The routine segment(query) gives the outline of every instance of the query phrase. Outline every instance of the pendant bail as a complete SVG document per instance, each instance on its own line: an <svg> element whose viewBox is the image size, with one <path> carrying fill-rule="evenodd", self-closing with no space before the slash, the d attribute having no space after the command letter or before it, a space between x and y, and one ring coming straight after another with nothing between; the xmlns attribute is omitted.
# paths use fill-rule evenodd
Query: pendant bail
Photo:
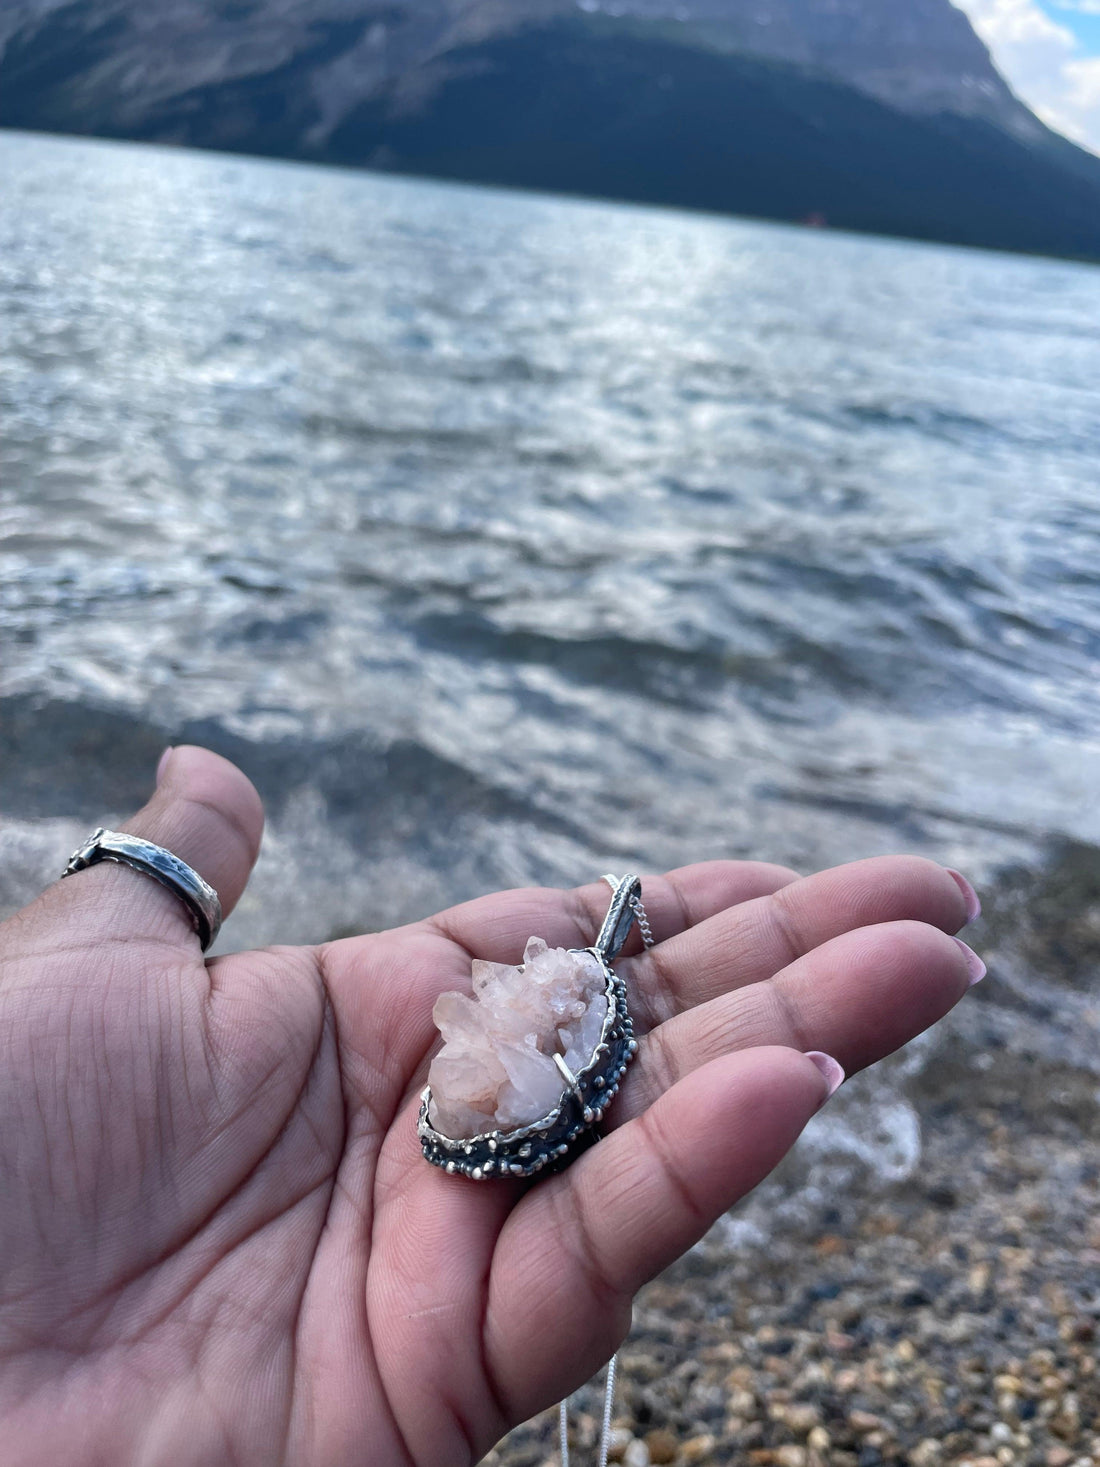
<svg viewBox="0 0 1100 1467"><path fill-rule="evenodd" d="M635 874L629 874L619 879L609 875L602 878L614 888L611 903L596 941L593 946L608 964L612 963L619 954L637 917L637 905L640 900L641 878Z"/></svg>

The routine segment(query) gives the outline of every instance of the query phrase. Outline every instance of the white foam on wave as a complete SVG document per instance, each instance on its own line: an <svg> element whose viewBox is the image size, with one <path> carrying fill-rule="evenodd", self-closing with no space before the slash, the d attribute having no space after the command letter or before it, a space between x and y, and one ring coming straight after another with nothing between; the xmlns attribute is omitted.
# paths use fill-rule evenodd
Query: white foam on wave
<svg viewBox="0 0 1100 1467"><path fill-rule="evenodd" d="M923 1152L920 1113L904 1091L910 1078L923 1067L934 1041L925 1035L892 1060L852 1078L809 1124L786 1162L731 1213L720 1219L700 1246L703 1251L714 1247L742 1252L764 1247L777 1232L812 1226L845 1192L875 1193L906 1181L918 1170Z"/></svg>

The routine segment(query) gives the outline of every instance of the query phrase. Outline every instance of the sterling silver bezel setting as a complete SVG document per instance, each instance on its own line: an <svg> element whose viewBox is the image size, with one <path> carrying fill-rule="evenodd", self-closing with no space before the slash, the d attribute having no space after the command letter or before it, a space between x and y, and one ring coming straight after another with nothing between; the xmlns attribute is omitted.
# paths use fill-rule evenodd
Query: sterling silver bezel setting
<svg viewBox="0 0 1100 1467"><path fill-rule="evenodd" d="M427 1161L451 1174L479 1181L497 1178L522 1178L561 1168L596 1138L596 1129L619 1090L627 1067L638 1051L624 983L611 964L620 951L636 918L641 884L638 876L628 875L618 883L597 941L589 948L569 950L595 959L604 974L608 1009L599 1040L588 1063L573 1077L559 1061L566 1082L556 1108L533 1123L510 1130L493 1130L471 1138L453 1139L438 1131L428 1119L432 1090L427 1086L422 1093L417 1128L423 1153Z"/></svg>

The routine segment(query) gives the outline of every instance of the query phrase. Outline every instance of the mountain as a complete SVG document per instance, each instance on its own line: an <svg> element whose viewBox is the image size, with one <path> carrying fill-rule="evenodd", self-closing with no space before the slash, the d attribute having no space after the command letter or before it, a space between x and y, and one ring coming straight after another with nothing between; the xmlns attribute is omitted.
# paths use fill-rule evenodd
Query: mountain
<svg viewBox="0 0 1100 1467"><path fill-rule="evenodd" d="M1100 259L1100 160L1049 131L1009 90L965 16L946 0L554 0L157 0L8 0L0 12L0 125L160 141L798 220L971 244Z"/></svg>
<svg viewBox="0 0 1100 1467"><path fill-rule="evenodd" d="M696 41L720 51L795 65L836 79L899 110L921 114L949 113L984 118L1033 141L1043 130L1031 112L1011 93L965 15L945 0L805 0L694 0L690 7L679 0L583 0L580 9L678 26L679 39Z"/></svg>

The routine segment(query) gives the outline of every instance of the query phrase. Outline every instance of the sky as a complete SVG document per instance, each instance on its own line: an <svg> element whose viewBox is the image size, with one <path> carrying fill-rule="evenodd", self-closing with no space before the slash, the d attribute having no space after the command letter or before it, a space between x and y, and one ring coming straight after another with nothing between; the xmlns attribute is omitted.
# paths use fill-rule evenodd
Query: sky
<svg viewBox="0 0 1100 1467"><path fill-rule="evenodd" d="M1017 94L1049 125L1100 154L1100 0L952 0L969 18L990 49L998 68Z"/></svg>

